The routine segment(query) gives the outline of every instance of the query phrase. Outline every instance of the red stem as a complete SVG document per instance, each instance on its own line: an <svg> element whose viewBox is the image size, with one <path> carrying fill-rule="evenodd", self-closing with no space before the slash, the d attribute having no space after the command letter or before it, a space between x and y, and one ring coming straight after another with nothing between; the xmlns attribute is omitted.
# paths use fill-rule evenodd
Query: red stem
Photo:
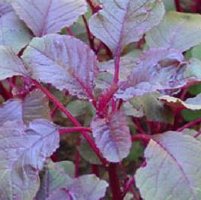
<svg viewBox="0 0 201 200"><path fill-rule="evenodd" d="M85 26L87 33L90 46L92 50L94 50L95 53L94 42L94 38L90 31L86 17L83 15L82 18L85 25Z"/></svg>
<svg viewBox="0 0 201 200"><path fill-rule="evenodd" d="M66 128L60 128L59 131L60 134L70 133L77 132L83 132L81 131L91 132L91 129L86 127L66 127L68 128L64 127Z"/></svg>
<svg viewBox="0 0 201 200"><path fill-rule="evenodd" d="M130 189L133 184L134 186L134 179L132 176L127 182L124 189L122 196L122 200L124 198L127 193Z"/></svg>
<svg viewBox="0 0 201 200"><path fill-rule="evenodd" d="M121 195L120 185L119 180L117 173L117 164L113 163L111 163L108 169L109 176L109 180L112 193L113 199L114 200L122 200Z"/></svg>
<svg viewBox="0 0 201 200"><path fill-rule="evenodd" d="M48 90L35 80L32 80L36 87L42 91L48 98L51 101L63 112L76 127L81 127L81 125L77 120L66 108L56 97L49 92L49 90ZM87 141L93 150L97 155L101 161L104 165L107 165L107 161L102 157L92 138L90 137L86 131L82 131L81 133L83 136Z"/></svg>
<svg viewBox="0 0 201 200"><path fill-rule="evenodd" d="M186 124L182 127L181 126L178 130L177 128L177 131L182 131L187 128L189 128L196 125L196 124L201 123L201 118L198 119L193 121L192 121Z"/></svg>
<svg viewBox="0 0 201 200"><path fill-rule="evenodd" d="M151 138L149 135L143 134L136 134L138 135L133 135L132 138L132 142L139 141L141 141L145 143L146 144L148 144Z"/></svg>
<svg viewBox="0 0 201 200"><path fill-rule="evenodd" d="M176 9L178 12L182 12L182 9L180 4L180 0L174 0Z"/></svg>

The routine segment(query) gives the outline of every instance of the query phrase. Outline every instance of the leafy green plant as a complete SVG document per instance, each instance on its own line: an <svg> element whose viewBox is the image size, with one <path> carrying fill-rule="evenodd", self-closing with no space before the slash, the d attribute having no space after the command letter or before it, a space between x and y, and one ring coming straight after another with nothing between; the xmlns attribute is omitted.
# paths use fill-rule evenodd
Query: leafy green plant
<svg viewBox="0 0 201 200"><path fill-rule="evenodd" d="M201 96L199 92L201 77L200 45L201 41L201 15L182 12L186 9L180 1L170 2L159 0L43 0L0 0L0 102L0 200L97 200L102 199L125 200L129 199L160 200L201 200L201 147L200 130ZM193 1L195 7L189 6L188 11L199 12L198 1ZM175 7L177 11L167 11Z"/></svg>

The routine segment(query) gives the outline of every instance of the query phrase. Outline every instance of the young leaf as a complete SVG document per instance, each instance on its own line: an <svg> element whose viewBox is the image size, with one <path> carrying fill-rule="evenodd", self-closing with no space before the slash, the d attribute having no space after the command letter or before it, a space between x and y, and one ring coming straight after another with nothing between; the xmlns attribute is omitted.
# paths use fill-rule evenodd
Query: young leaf
<svg viewBox="0 0 201 200"><path fill-rule="evenodd" d="M201 174L200 170L201 166L201 146L199 141L192 137L187 135L184 135L179 132L172 132L170 131L154 137L154 140L151 140L145 151L146 166L139 169L137 171L135 178L137 186L139 189L143 199L148 200L155 200L178 199L187 200L192 199L197 200L201 199Z"/></svg>
<svg viewBox="0 0 201 200"><path fill-rule="evenodd" d="M107 118L101 118L97 116L93 119L91 125L93 137L95 138L95 142L98 147L103 155L108 161L113 162L119 162L128 155L131 147L131 138L128 125L127 124L126 118L123 112L119 111L112 114Z"/></svg>
<svg viewBox="0 0 201 200"><path fill-rule="evenodd" d="M35 119L45 118L46 119L50 119L50 111L49 107L48 102L45 96L41 91L37 90L35 90L27 95L23 100L17 98L15 99L9 100L3 104L0 108L0 125L1 125L7 121L19 120L19 121L23 120L26 123L28 123Z"/></svg>
<svg viewBox="0 0 201 200"><path fill-rule="evenodd" d="M18 17L14 12L8 12L7 14L3 15L0 19L0 45L5 45L10 47L17 53L24 47L28 44L32 37L30 32L25 25Z"/></svg>
<svg viewBox="0 0 201 200"><path fill-rule="evenodd" d="M101 0L102 5L103 9L98 12L97 14L93 15L89 21L89 26L91 31L95 36L106 44L115 54L117 50L122 50L125 46L132 42L138 41L142 37L144 33L148 31L154 26L158 24L161 20L164 14L164 8L163 4L161 0L123 0L125 1L119 0Z"/></svg>
<svg viewBox="0 0 201 200"><path fill-rule="evenodd" d="M67 89L71 95L76 95L80 98L92 98L93 94L94 80L98 71L97 66L98 66L96 57L90 48L79 40L69 36L65 36L54 34L50 34L40 38L34 38L26 49L22 57L27 66L32 72L32 78L45 83L50 83L58 89L61 90Z"/></svg>
<svg viewBox="0 0 201 200"><path fill-rule="evenodd" d="M1 59L0 68L0 80L3 80L7 78L19 75L27 75L28 73L24 66L22 62L15 54L11 48L4 46L0 46L0 61Z"/></svg>
<svg viewBox="0 0 201 200"><path fill-rule="evenodd" d="M182 13L178 12L173 12L174 11L167 13L167 14L161 23L156 27L151 30L146 36L146 40L148 45L155 48L158 47L173 48L177 49L181 51L185 51L196 45L198 45L201 41L201 16L197 14Z"/></svg>
<svg viewBox="0 0 201 200"><path fill-rule="evenodd" d="M59 144L59 135L56 126L45 120L35 120L30 123L27 127L20 121L12 121L4 123L0 128L0 153L1 157L0 166L0 199L4 199L33 200L39 187L39 178L38 173L43 167L45 159L51 155L55 151Z"/></svg>
<svg viewBox="0 0 201 200"><path fill-rule="evenodd" d="M135 96L141 96L148 93L159 91L170 90L174 89L179 88L185 85L187 81L184 77L184 71L186 68L186 66L181 65L183 58L182 54L177 51L173 49L167 49L159 48L157 49L151 49L143 53L138 60L137 60L132 72L128 77L128 80L121 83L120 88L116 95L117 98L121 98L127 100Z"/></svg>
<svg viewBox="0 0 201 200"><path fill-rule="evenodd" d="M19 16L33 32L35 36L42 36L46 34L59 32L63 27L69 26L73 24L78 18L81 15L85 13L87 9L85 0L47 0L43 1L39 0L16 0L12 2L12 4L16 12Z"/></svg>

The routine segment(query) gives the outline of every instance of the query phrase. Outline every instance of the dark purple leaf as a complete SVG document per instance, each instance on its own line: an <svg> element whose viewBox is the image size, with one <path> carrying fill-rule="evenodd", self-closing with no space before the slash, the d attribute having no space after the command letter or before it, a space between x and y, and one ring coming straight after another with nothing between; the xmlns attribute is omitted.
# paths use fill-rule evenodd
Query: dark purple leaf
<svg viewBox="0 0 201 200"><path fill-rule="evenodd" d="M161 20L164 14L164 7L162 1L158 0L143 0L139 1L131 0L101 0L102 5L103 9L96 14L92 16L89 22L90 29L93 34L99 39L103 41L115 54L118 49L122 50L127 44L137 41L142 37L144 33L148 31L154 26L158 24Z"/></svg>
<svg viewBox="0 0 201 200"><path fill-rule="evenodd" d="M137 171L135 178L137 186L139 189L143 199L148 200L159 200L174 199L191 200L189 199L197 200L201 199L201 189L200 191L201 183L201 156L200 158L201 150L201 143L197 140L191 136L183 134L179 132L174 132L170 131L159 135L154 136L153 141L152 139L145 150L146 166L139 169Z"/></svg>
<svg viewBox="0 0 201 200"><path fill-rule="evenodd" d="M147 93L158 91L177 89L185 85L187 81L184 77L185 65L182 65L184 61L183 60L183 55L176 50L170 49L162 49L151 49L147 51L137 60L132 72L128 77L128 80L121 83L120 88L116 95L117 98L121 98L125 100L129 99L135 96L141 96Z"/></svg>
<svg viewBox="0 0 201 200"><path fill-rule="evenodd" d="M92 98L93 94L94 80L98 71L97 66L98 66L96 57L92 50L86 45L79 40L69 36L64 36L55 34L51 34L40 38L34 38L30 44L25 51L23 57L22 57L27 66L32 72L32 78L45 83L50 83L61 91L65 89L69 91L71 95L76 95L80 98Z"/></svg>
<svg viewBox="0 0 201 200"><path fill-rule="evenodd" d="M126 118L123 112L119 111L112 114L107 118L101 118L97 116L93 119L91 125L93 137L95 138L95 142L98 147L103 155L108 161L113 162L119 162L128 155L131 147L131 138Z"/></svg>
<svg viewBox="0 0 201 200"><path fill-rule="evenodd" d="M0 125L1 125L7 121L19 120L19 121L23 120L26 123L28 123L35 119L45 118L46 119L50 119L50 113L49 104L47 99L43 93L38 90L35 90L27 95L25 99L22 100L17 98L15 99L10 100L6 102L1 106L0 107Z"/></svg>
<svg viewBox="0 0 201 200"><path fill-rule="evenodd" d="M25 25L18 17L14 12L8 12L8 13L3 15L0 19L0 45L5 45L10 47L17 53L24 47L28 44L32 37L30 32Z"/></svg>
<svg viewBox="0 0 201 200"><path fill-rule="evenodd" d="M59 135L56 126L49 122L45 120L35 120L30 123L29 126L25 126L22 122L18 121L9 121L3 124L0 128L0 155L1 159L0 164L0 170L1 174L0 179L0 199L32 200L36 194L40 184L38 175L40 170L42 170L45 159L51 155L55 151L59 144Z"/></svg>
<svg viewBox="0 0 201 200"><path fill-rule="evenodd" d="M12 2L12 4L16 12L19 16L33 32L36 36L42 36L46 34L59 32L62 28L72 25L78 18L81 15L85 13L87 9L86 2L85 0L49 0L16 0Z"/></svg>
<svg viewBox="0 0 201 200"><path fill-rule="evenodd" d="M28 73L24 66L22 62L15 54L11 48L4 46L0 46L0 61L1 59L0 68L0 80L3 80L7 78L19 75L24 76L22 75L27 75Z"/></svg>

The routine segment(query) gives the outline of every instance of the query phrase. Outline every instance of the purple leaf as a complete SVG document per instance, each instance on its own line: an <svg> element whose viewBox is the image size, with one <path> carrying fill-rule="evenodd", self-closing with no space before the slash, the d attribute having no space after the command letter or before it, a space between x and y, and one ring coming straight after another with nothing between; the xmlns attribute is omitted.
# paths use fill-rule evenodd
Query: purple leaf
<svg viewBox="0 0 201 200"><path fill-rule="evenodd" d="M27 95L23 100L17 98L15 99L9 100L3 104L0 108L0 125L1 125L7 121L19 120L19 121L23 120L26 123L28 123L35 119L45 118L46 119L50 119L50 111L47 99L44 94L40 91L39 90L35 90Z"/></svg>
<svg viewBox="0 0 201 200"><path fill-rule="evenodd" d="M80 98L92 98L93 94L94 83L94 79L98 71L97 66L98 66L96 57L92 50L86 45L79 40L69 36L64 36L55 34L51 34L40 38L34 38L30 44L25 51L23 57L22 57L27 66L32 72L32 78L45 83L50 83L58 89L61 90L67 89L71 95L76 95Z"/></svg>
<svg viewBox="0 0 201 200"><path fill-rule="evenodd" d="M99 178L94 175L84 175L73 180L73 182L69 187L65 188L58 189L54 192L46 199L44 200L53 200L57 199L62 200L98 200L103 197L105 196L106 189L108 186L107 182L99 179Z"/></svg>
<svg viewBox="0 0 201 200"><path fill-rule="evenodd" d="M101 118L97 116L93 119L91 125L93 137L95 138L95 142L97 146L100 150L103 155L108 161L113 162L119 162L128 155L131 147L131 138L126 118L123 112L120 111L112 114L107 118Z"/></svg>
<svg viewBox="0 0 201 200"><path fill-rule="evenodd" d="M94 175L84 175L74 179L74 180L72 184L68 187L69 192L73 198L73 199L80 200L98 200L104 197L105 196L106 188L108 187L108 183L105 181L100 179Z"/></svg>
<svg viewBox="0 0 201 200"><path fill-rule="evenodd" d="M179 88L185 85L187 81L184 77L185 66L180 64L184 63L183 59L183 55L179 52L173 49L150 49L150 50L141 55L141 57L137 60L132 72L128 77L128 80L121 83L120 88L116 95L117 98L121 98L125 100L129 99L135 96L141 96L147 93L158 91L170 90Z"/></svg>
<svg viewBox="0 0 201 200"><path fill-rule="evenodd" d="M44 162L46 158L50 156L58 147L59 143L59 135L56 126L49 122L45 120L35 120L30 123L29 126L25 126L22 122L18 121L7 122L3 124L0 128L0 155L1 159L0 164L0 169L1 173L0 180L0 199L11 199L24 200L33 199L39 187L39 172L43 167Z"/></svg>
<svg viewBox="0 0 201 200"><path fill-rule="evenodd" d="M12 6L5 0L1 0L0 3L0 17L1 17L6 14L12 11L13 11Z"/></svg>
<svg viewBox="0 0 201 200"><path fill-rule="evenodd" d="M148 31L154 26L158 24L161 20L164 14L164 7L162 1L158 0L123 0L125 1L119 0L101 0L102 5L103 9L93 16L91 18L89 22L90 29L93 34L99 39L105 43L115 54L117 50L121 50L128 44L137 41L142 37L144 33Z"/></svg>
<svg viewBox="0 0 201 200"><path fill-rule="evenodd" d="M175 12L171 11L173 12L168 12L161 23L156 27L151 30L146 36L146 40L149 46L153 48L159 47L170 48L174 48L179 50L183 52L187 50L196 45L200 44L201 40L201 18L200 14L195 14L185 13Z"/></svg>
<svg viewBox="0 0 201 200"><path fill-rule="evenodd" d="M18 17L14 12L9 12L1 17L0 20L0 45L5 45L10 47L17 53L24 47L28 44L32 37L30 32L25 25Z"/></svg>
<svg viewBox="0 0 201 200"><path fill-rule="evenodd" d="M19 16L33 32L36 36L42 36L46 34L59 32L64 27L72 25L78 18L78 17L86 12L87 8L85 0L42 0L44 1L38 0L16 0L12 2L12 4L16 12Z"/></svg>
<svg viewBox="0 0 201 200"><path fill-rule="evenodd" d="M53 162L48 163L42 178L42 184L38 194L35 200L56 200L54 199L65 200L98 200L103 197L104 197L108 185L106 181L100 179L94 175L86 175L75 178L73 178L69 176L69 171L71 174L72 163L68 161L62 161L64 162L52 163Z"/></svg>
<svg viewBox="0 0 201 200"><path fill-rule="evenodd" d="M11 48L4 46L0 46L0 61L1 59L0 68L0 80L3 80L7 78L19 75L27 75L28 73L24 66L22 62L15 54Z"/></svg>
<svg viewBox="0 0 201 200"><path fill-rule="evenodd" d="M187 200L192 199L197 200L201 199L201 189L200 191L201 183L201 156L200 158L201 150L201 143L197 140L191 136L185 135L179 132L174 132L170 131L156 136L150 142L145 150L146 166L139 169L137 171L135 178L137 186L139 189L143 199L150 200L155 200L178 199Z"/></svg>

